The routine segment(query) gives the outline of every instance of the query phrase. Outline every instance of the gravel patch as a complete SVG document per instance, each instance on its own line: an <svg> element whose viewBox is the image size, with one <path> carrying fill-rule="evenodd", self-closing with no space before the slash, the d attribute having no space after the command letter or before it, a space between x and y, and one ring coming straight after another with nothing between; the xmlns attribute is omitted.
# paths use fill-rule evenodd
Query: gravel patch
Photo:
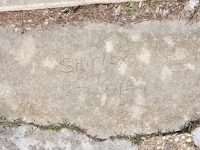
<svg viewBox="0 0 200 150"><path fill-rule="evenodd" d="M190 3L185 1L179 1L153 2L149 1L147 2L132 2L124 3L104 4L100 4L81 6L65 8L46 9L38 10L31 10L8 12L0 12L0 27L12 27L16 33L18 30L22 33L29 30L34 29L38 29L40 30L55 26L66 26L68 25L81 26L89 22L94 23L111 23L121 25L126 25L130 23L138 23L143 21L154 20L180 20L180 19L189 21L187 23L192 23L196 22L200 20L200 7L196 2L194 7L194 3Z"/></svg>

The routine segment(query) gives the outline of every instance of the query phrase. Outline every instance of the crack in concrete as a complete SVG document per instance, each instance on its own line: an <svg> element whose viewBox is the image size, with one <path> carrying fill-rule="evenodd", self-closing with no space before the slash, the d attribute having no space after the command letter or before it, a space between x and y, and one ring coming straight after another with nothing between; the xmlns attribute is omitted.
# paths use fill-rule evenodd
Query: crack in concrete
<svg viewBox="0 0 200 150"><path fill-rule="evenodd" d="M95 141L96 142L102 142L108 140L113 140L117 139L120 140L124 139L123 140L131 141L133 145L134 144L139 144L143 138L143 137L152 138L150 137L160 136L164 136L176 134L188 133L191 134L192 130L197 127L200 126L200 118L197 118L193 120L190 120L180 127L180 130L176 131L171 131L163 132L159 131L155 133L148 134L140 133L133 133L136 135L127 135L122 133L118 135L117 133L115 136L111 136L108 138L102 139L104 138L98 138L97 136L91 135L87 133L87 129L81 128L81 127L74 124L72 124L67 120L63 121L63 123L55 124L44 125L40 124L36 124L32 122L26 122L21 119L17 119L12 121L7 120L5 117L0 116L0 127L4 127L2 128L9 127L15 127L25 125L30 125L36 127L36 128L34 131L37 129L44 130L56 131L57 132L63 129L67 129L73 132L74 131L75 131L80 134L84 135L89 138Z"/></svg>

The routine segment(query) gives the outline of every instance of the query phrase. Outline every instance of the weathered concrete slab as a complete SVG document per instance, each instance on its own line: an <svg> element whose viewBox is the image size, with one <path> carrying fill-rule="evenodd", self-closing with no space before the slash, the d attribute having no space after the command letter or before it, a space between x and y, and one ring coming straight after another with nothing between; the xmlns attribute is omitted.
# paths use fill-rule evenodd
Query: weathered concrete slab
<svg viewBox="0 0 200 150"><path fill-rule="evenodd" d="M114 3L125 2L129 2L129 0L55 0L47 0L43 1L39 0L0 0L0 11L8 11L25 10L40 9L49 8L66 7L76 6L83 5L105 3ZM139 0L132 0L135 1L141 1Z"/></svg>
<svg viewBox="0 0 200 150"><path fill-rule="evenodd" d="M0 129L0 149L3 150L30 150L39 149L44 150L48 149L53 150L53 149L60 150L102 150L100 149L107 150L120 150L124 149L129 150L137 150L139 149L135 146L131 144L133 143L123 140L107 140L103 142L96 142L83 135L78 134L75 132L71 132L65 129L64 129L57 133L56 132L46 131L42 131L30 126L21 126L16 128L12 128Z"/></svg>
<svg viewBox="0 0 200 150"><path fill-rule="evenodd" d="M124 27L112 25L96 24L92 24L82 27L67 27L59 28L43 31L32 31L24 34L16 33L9 29L0 28L0 115L13 119L21 118L26 121L45 124L46 123L58 123L67 118L73 123L86 129L89 134L104 138L121 133L132 134L135 132L140 132L151 133L160 130L176 130L186 121L194 117L200 117L200 82L199 78L200 68L200 22L192 25L183 22L145 22Z"/></svg>

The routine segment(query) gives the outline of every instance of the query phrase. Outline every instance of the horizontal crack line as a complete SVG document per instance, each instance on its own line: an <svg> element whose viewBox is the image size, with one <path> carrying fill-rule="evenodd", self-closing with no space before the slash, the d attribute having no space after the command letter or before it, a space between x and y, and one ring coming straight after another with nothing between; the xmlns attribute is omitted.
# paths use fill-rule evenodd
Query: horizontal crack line
<svg viewBox="0 0 200 150"><path fill-rule="evenodd" d="M190 120L180 127L180 130L174 131L161 132L159 131L155 133L150 134L138 133L134 133L134 135L129 135L121 133L114 136L110 136L109 138L99 138L96 136L88 134L86 129L82 128L81 127L71 123L67 119L62 122L63 123L45 125L33 123L34 122L26 122L21 119L17 119L12 121L7 120L5 117L0 116L0 127L4 127L2 128L9 127L15 127L25 125L30 125L36 127L36 128L34 131L37 129L44 130L56 131L57 132L63 129L67 129L73 132L74 131L75 131L80 134L84 135L93 140L97 142L102 142L108 140L123 139L129 141L130 141L134 144L138 144L142 141L143 137L150 138L156 136L163 136L177 134L187 133L191 133L192 130L200 125L200 118L195 118L197 119Z"/></svg>

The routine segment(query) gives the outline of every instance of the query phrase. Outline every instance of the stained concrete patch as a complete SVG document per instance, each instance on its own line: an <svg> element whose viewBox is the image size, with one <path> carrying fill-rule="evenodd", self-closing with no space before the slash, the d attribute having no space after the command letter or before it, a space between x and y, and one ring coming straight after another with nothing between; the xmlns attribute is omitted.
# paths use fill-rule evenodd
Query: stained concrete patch
<svg viewBox="0 0 200 150"><path fill-rule="evenodd" d="M199 87L200 60L199 62L200 54L199 50L200 46L200 24L187 25L181 21L179 22L145 22L122 27L116 25L94 24L89 24L83 27L72 27L72 26L56 28L48 30L27 32L21 35L5 28L0 29L0 107L0 115L7 117L11 120L21 118L25 121L35 122L36 124L59 123L68 118L70 122L87 129L88 134L103 138L122 133L131 134L144 132L145 133L152 133L161 130L178 130L180 126L193 117L200 117Z"/></svg>
<svg viewBox="0 0 200 150"><path fill-rule="evenodd" d="M106 44L106 51L109 52L113 51L114 50L113 43L110 39L108 42L107 40L105 46Z"/></svg>
<svg viewBox="0 0 200 150"><path fill-rule="evenodd" d="M162 69L161 74L161 80L164 81L168 78L171 78L172 74L172 71L166 66L165 65Z"/></svg>
<svg viewBox="0 0 200 150"><path fill-rule="evenodd" d="M149 64L150 62L151 55L148 49L144 48L143 47L142 51L139 56L140 61L146 64Z"/></svg>
<svg viewBox="0 0 200 150"><path fill-rule="evenodd" d="M34 127L28 126L21 126L17 128L11 128L1 129L0 138L0 149L4 150L24 150L43 149L47 149L54 150L52 149L61 150L102 150L100 149L107 150L120 150L124 149L129 150L138 150L138 148L131 143L131 142L123 140L108 140L101 142L96 142L83 135L81 135L75 132L72 132L66 129L62 129L60 132L44 131L39 130Z"/></svg>
<svg viewBox="0 0 200 150"><path fill-rule="evenodd" d="M21 40L15 43L19 43L19 47L15 46L18 48L13 47L12 51L10 52L14 55L14 59L20 63L22 65L27 65L31 59L33 56L34 58L35 52L35 41L32 36L28 36L27 38L25 35L24 39Z"/></svg>

